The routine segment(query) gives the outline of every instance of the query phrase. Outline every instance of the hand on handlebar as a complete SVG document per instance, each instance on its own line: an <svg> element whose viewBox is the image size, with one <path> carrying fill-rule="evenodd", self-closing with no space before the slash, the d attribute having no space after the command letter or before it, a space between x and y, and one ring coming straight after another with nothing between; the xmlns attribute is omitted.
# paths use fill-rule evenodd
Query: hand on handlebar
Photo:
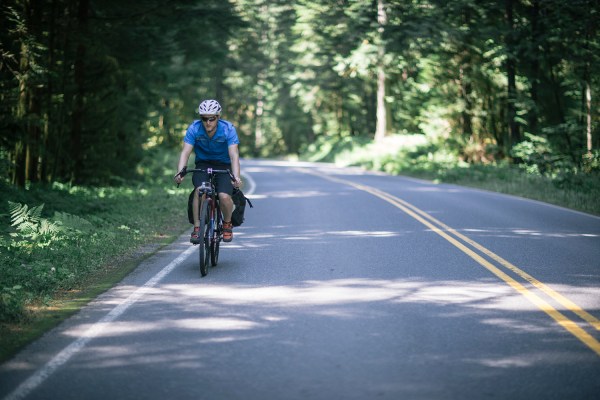
<svg viewBox="0 0 600 400"><path fill-rule="evenodd" d="M180 187L179 186L183 180L185 175L187 174L187 167L183 167L174 177L174 181L175 181L178 187Z"/></svg>
<svg viewBox="0 0 600 400"><path fill-rule="evenodd" d="M233 186L238 189L242 187L243 183L241 179L242 178L235 178L232 181Z"/></svg>

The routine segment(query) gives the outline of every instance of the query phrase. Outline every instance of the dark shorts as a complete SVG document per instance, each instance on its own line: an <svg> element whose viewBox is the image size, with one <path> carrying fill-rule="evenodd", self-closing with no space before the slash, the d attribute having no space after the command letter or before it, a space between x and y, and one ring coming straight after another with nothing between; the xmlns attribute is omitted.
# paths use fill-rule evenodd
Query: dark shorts
<svg viewBox="0 0 600 400"><path fill-rule="evenodd" d="M218 173L220 174L215 174L216 189L218 193L226 193L232 196L233 190L233 185L230 176L227 174ZM205 169L210 168L222 170L228 169L231 170L231 165L218 162L206 161L201 161L195 163L195 168L200 169ZM200 187L203 181L208 181L208 173L194 172L193 174L192 181L195 187Z"/></svg>

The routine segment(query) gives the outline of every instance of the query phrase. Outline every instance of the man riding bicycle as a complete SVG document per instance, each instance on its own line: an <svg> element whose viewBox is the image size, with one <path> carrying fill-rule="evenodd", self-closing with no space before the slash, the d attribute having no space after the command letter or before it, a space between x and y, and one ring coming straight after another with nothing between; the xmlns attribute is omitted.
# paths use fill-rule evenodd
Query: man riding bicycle
<svg viewBox="0 0 600 400"><path fill-rule="evenodd" d="M240 176L239 152L238 147L239 141L236 130L233 124L220 118L222 108L216 100L205 100L200 103L198 110L201 120L194 120L187 129L177 171L181 171L187 164L193 149L195 153L195 169L229 169L236 180L232 182L230 177L225 174L217 174L216 179L216 189L218 193L220 206L223 217L223 242L231 242L233 237L233 228L231 220L234 205L231 197L234 187L239 188L242 183ZM195 189L193 199L193 212L194 228L190 239L191 243L199 243L199 198L198 191ZM194 172L192 179L194 188L198 188L203 182L208 181L208 174L204 172ZM178 185L185 179L177 174L174 179Z"/></svg>

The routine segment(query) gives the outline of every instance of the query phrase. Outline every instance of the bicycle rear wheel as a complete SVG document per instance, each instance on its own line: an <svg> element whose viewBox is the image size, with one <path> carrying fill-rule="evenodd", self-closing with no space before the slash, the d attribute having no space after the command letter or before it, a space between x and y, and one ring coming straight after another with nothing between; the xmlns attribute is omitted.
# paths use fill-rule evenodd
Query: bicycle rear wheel
<svg viewBox="0 0 600 400"><path fill-rule="evenodd" d="M208 272L208 266L210 250L210 239L208 236L208 206L208 200L206 196L207 195L203 195L200 202L200 208L199 212L200 220L200 229L198 234L201 239L199 255L200 272L202 277L206 276Z"/></svg>

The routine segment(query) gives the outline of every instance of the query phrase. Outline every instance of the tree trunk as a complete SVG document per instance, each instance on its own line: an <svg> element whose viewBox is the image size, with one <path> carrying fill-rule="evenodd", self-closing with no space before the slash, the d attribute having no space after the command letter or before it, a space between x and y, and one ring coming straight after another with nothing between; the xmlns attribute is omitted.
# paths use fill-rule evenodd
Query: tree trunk
<svg viewBox="0 0 600 400"><path fill-rule="evenodd" d="M585 95L584 93L585 110L586 142L587 155L591 159L593 147L592 126L592 60L594 59L590 50L591 45L595 42L593 40L597 35L597 24L591 22L597 20L596 18L590 18L591 13L588 13L588 18L586 22L586 31L584 44L584 48L586 56L586 60L584 66L584 71L583 76Z"/></svg>
<svg viewBox="0 0 600 400"><path fill-rule="evenodd" d="M586 132L587 152L588 156L592 156L592 99L591 86L589 80L586 80L585 85L585 90L586 112Z"/></svg>
<svg viewBox="0 0 600 400"><path fill-rule="evenodd" d="M41 112L41 104L40 99L42 95L39 90L32 89L33 93L29 96L28 111L27 134L25 164L25 180L31 182L37 182L40 180L40 176L41 148L42 133L40 124L41 120L40 116Z"/></svg>
<svg viewBox="0 0 600 400"><path fill-rule="evenodd" d="M384 27L387 22L387 17L384 2L384 0L378 0L378 29L380 41L378 51L377 82L377 107L375 141L381 141L386 136L387 130L387 114L385 98L386 92L386 77L384 65L385 48L383 38Z"/></svg>
<svg viewBox="0 0 600 400"><path fill-rule="evenodd" d="M257 85L257 94L255 110L255 131L254 156L260 156L260 151L263 145L264 140L263 137L263 127L262 121L264 109L263 94L263 86L264 82L262 78L259 78Z"/></svg>
<svg viewBox="0 0 600 400"><path fill-rule="evenodd" d="M538 127L538 100L539 84L540 66L538 50L538 46L535 46L533 53L531 56L531 82L530 95L533 105L529 113L529 131L536 134ZM539 22L540 8L539 0L533 0L530 14L531 26L531 40L535 43L540 36Z"/></svg>
<svg viewBox="0 0 600 400"><path fill-rule="evenodd" d="M71 162L70 148L69 137L70 139L69 114L70 106L65 99L71 98L73 94L70 83L71 63L67 53L71 46L72 38L70 33L75 29L74 25L76 22L72 17L66 18L66 25L61 29L56 32L57 36L56 40L57 46L60 50L56 53L61 62L56 65L57 72L60 72L60 80L57 80L58 87L56 92L64 94L64 98L57 101L53 109L54 113L53 118L52 158L53 162L50 171L50 176L54 179L60 178L65 179L72 174L69 163ZM71 11L74 7L75 3L71 3L68 16L72 15ZM58 65L62 65L61 69Z"/></svg>
<svg viewBox="0 0 600 400"><path fill-rule="evenodd" d="M80 180L81 171L83 167L83 150L82 146L84 109L84 100L86 93L85 82L86 74L86 68L85 64L86 52L85 34L87 30L87 26L89 6L89 0L79 0L77 17L78 25L78 41L74 65L74 74L76 89L71 123L71 152L74 162L72 173L72 179L76 182Z"/></svg>
<svg viewBox="0 0 600 400"><path fill-rule="evenodd" d="M46 88L44 100L44 114L43 118L44 124L42 135L42 147L43 151L42 158L43 161L40 168L40 179L49 182L52 180L52 166L55 161L51 159L50 143L51 127L50 119L54 117L53 97L54 91L54 78L52 73L48 73L46 79ZM49 71L55 71L55 44L57 27L56 24L56 15L57 11L56 0L52 0L51 3L49 16L48 47L48 55L47 62Z"/></svg>
<svg viewBox="0 0 600 400"><path fill-rule="evenodd" d="M508 27L508 31L505 40L507 53L506 66L507 82L508 80L507 116L508 138L507 144L511 149L514 144L520 141L520 136L519 127L516 120L516 65L514 53L515 52L514 43L514 37L515 33L514 29L513 8L513 0L505 0L506 12L506 16Z"/></svg>
<svg viewBox="0 0 600 400"><path fill-rule="evenodd" d="M25 97L26 105L26 134L25 167L25 180L31 182L36 182L40 180L39 170L41 151L41 140L42 136L41 129L41 103L42 91L36 83L38 78L35 75L25 89L27 93ZM29 10L26 15L27 21L28 33L36 43L42 37L41 26L41 7L40 0L32 0L28 2L29 6ZM32 61L33 54L29 54L30 61Z"/></svg>
<svg viewBox="0 0 600 400"><path fill-rule="evenodd" d="M473 136L472 113L472 106L471 97L472 85L465 76L465 70L466 66L464 66L459 69L460 91L460 95L464 102L464 107L461 113L461 117L464 136L470 138Z"/></svg>
<svg viewBox="0 0 600 400"><path fill-rule="evenodd" d="M29 65L29 48L24 40L21 45L19 70L20 74L19 79L19 96L16 116L19 123L19 138L16 143L14 149L14 162L13 183L21 187L25 186L26 178L26 157L25 153L26 149L26 128L24 120L26 115L28 88L27 80Z"/></svg>
<svg viewBox="0 0 600 400"><path fill-rule="evenodd" d="M13 184L23 187L30 178L30 169L32 153L30 132L31 126L31 117L30 112L32 83L30 81L32 78L31 66L32 50L30 46L33 42L31 35L33 6L30 1L23 1L23 18L25 22L26 30L20 38L19 71L18 77L19 83L19 92L16 113L19 128L19 137L15 143L14 152L14 169L12 178Z"/></svg>

